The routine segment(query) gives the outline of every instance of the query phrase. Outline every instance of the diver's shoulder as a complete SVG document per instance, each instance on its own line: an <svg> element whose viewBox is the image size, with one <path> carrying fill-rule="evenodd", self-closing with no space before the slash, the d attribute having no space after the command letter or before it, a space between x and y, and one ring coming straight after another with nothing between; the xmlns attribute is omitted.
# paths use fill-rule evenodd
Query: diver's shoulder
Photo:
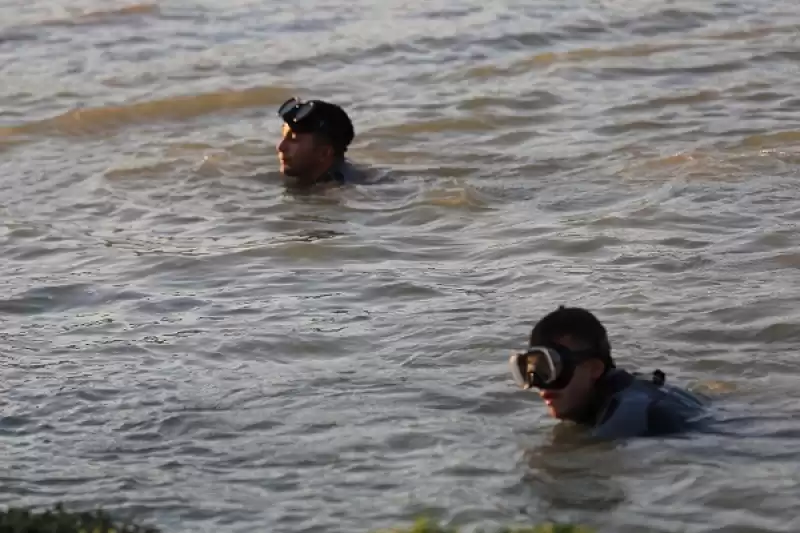
<svg viewBox="0 0 800 533"><path fill-rule="evenodd" d="M672 384L662 384L657 385L647 408L648 430L648 435L665 435L683 432L692 428L696 422L703 418L706 412L706 403L699 397L682 387Z"/></svg>
<svg viewBox="0 0 800 533"><path fill-rule="evenodd" d="M704 402L686 390L677 386L664 384L664 373L654 372L651 380L641 374L619 371L628 378L624 384L609 395L602 417L598 421L595 433L602 436L612 437L665 435L682 432L689 428L694 420L704 413Z"/></svg>
<svg viewBox="0 0 800 533"><path fill-rule="evenodd" d="M367 169L362 165L355 163L348 159L344 159L339 166L337 170L341 177L341 181L346 184L361 184L366 182L368 177Z"/></svg>

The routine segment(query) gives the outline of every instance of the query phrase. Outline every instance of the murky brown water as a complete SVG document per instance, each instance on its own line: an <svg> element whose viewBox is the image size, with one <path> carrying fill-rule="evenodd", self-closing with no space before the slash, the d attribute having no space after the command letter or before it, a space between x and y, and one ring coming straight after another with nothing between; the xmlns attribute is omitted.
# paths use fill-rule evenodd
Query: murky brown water
<svg viewBox="0 0 800 533"><path fill-rule="evenodd" d="M800 11L796 0L537 2L200 1L133 5L105 0L0 2L0 274L0 356L2 360L0 504L46 504L57 500L127 509L172 531L354 532L389 526L423 511L469 526L545 520L578 521L608 532L795 532L800 530L799 404L800 191L797 186L800 157ZM506 365L508 351L523 344L532 321L561 302L591 307L608 323L619 362L644 369L663 368L671 379L714 396L720 424L708 435L591 448L576 447L546 417L536 398L513 389ZM291 94L329 98L351 110L358 130L352 158L373 168L377 183L317 198L287 195L275 174L276 106Z"/></svg>

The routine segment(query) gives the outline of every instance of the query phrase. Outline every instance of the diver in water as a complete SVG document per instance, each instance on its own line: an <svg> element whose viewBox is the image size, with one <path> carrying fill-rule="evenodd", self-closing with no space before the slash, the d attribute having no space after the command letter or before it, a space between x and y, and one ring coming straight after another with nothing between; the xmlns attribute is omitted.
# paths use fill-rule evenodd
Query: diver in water
<svg viewBox="0 0 800 533"><path fill-rule="evenodd" d="M345 184L361 179L364 175L345 158L345 154L355 135L353 124L345 111L338 105L320 100L305 101L291 97L278 108L278 115L283 119L282 138L276 146L280 163L280 171L287 179L287 185L304 188L320 185Z"/></svg>
<svg viewBox="0 0 800 533"><path fill-rule="evenodd" d="M532 330L527 351L512 355L510 361L512 373L517 384L524 389L537 388L553 417L589 427L591 436L602 439L667 435L682 432L691 428L705 413L703 401L686 391L666 384L664 374L657 370L648 378L615 367L606 330L599 320L588 310L561 306L540 320Z"/></svg>

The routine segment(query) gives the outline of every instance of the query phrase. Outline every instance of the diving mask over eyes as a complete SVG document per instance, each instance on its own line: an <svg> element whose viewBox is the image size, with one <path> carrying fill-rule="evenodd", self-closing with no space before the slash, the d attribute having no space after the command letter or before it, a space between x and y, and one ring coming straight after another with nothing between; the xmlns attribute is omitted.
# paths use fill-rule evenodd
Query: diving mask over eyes
<svg viewBox="0 0 800 533"><path fill-rule="evenodd" d="M594 356L594 350L572 351L562 346L531 346L526 352L513 354L509 361L513 378L519 387L526 389L533 388L554 390L563 388L568 385L573 375L576 365L581 361Z"/></svg>

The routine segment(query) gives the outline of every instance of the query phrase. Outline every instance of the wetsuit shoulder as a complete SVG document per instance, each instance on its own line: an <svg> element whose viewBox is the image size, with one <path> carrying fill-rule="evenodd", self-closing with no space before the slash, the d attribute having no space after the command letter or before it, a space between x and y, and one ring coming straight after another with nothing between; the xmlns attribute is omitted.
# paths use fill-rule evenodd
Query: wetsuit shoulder
<svg viewBox="0 0 800 533"><path fill-rule="evenodd" d="M348 184L361 183L364 179L365 175L364 171L359 168L350 161L346 159L340 163L333 172L336 181L343 184Z"/></svg>
<svg viewBox="0 0 800 533"><path fill-rule="evenodd" d="M674 387L668 387L663 390L661 395L653 400L648 408L648 435L664 435L678 433L686 430L692 425L693 421L701 417L705 409L702 402L688 392Z"/></svg>
<svg viewBox="0 0 800 533"><path fill-rule="evenodd" d="M602 415L592 433L599 438L618 438L667 435L681 432L688 429L694 419L703 413L703 404L689 393L673 387L655 385L636 378L628 386L612 394Z"/></svg>
<svg viewBox="0 0 800 533"><path fill-rule="evenodd" d="M647 394L630 386L610 396L597 423L592 431L592 436L602 439L611 439L642 436L647 435L649 423L649 408L653 399Z"/></svg>

